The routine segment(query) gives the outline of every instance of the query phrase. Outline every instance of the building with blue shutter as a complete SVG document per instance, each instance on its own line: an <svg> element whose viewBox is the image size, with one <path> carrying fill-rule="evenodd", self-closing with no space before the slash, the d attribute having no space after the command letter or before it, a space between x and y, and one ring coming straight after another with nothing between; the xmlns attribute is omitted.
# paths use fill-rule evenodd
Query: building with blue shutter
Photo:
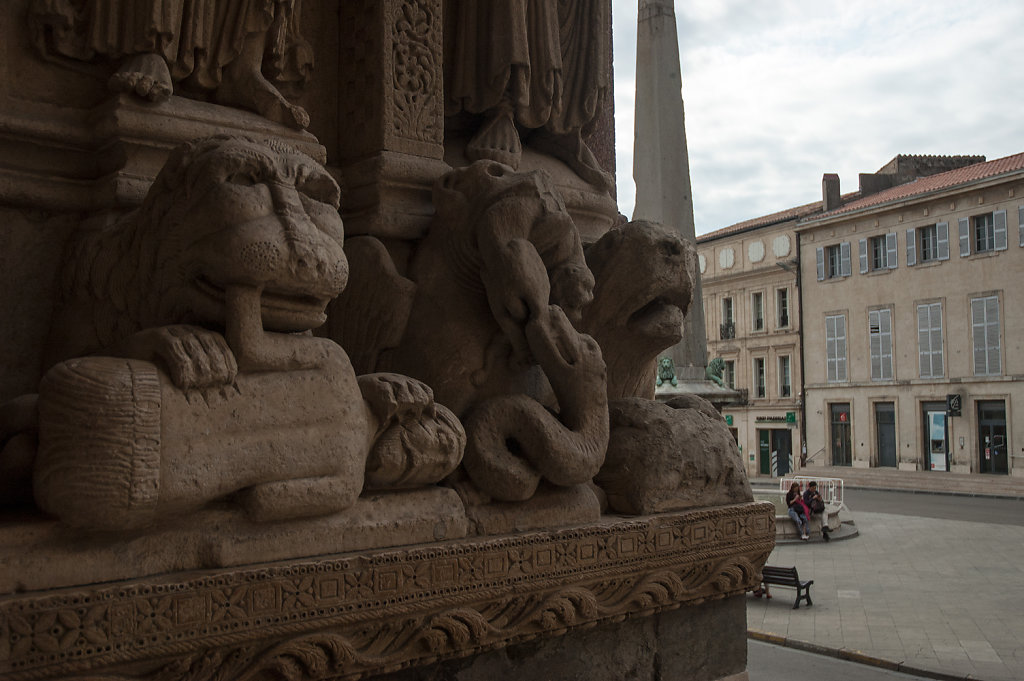
<svg viewBox="0 0 1024 681"><path fill-rule="evenodd" d="M839 197L837 176L825 176L823 212L803 218L795 228L800 243L804 370L803 398L809 466L896 467L903 470L1024 475L1024 417L1013 418L1024 404L1024 153L968 165L884 186L862 175L860 191L830 204L828 196ZM948 159L953 166L959 157L897 157L892 164L911 159Z"/></svg>
<svg viewBox="0 0 1024 681"><path fill-rule="evenodd" d="M777 475L817 466L893 467L907 470L1024 475L1024 419L1014 419L1024 400L1024 153L988 162L981 156L897 156L875 173L860 174L857 191L841 194L838 175L823 175L822 200L739 223L698 237L709 356L723 358L727 383L748 393L746 404L724 408L751 475Z"/></svg>

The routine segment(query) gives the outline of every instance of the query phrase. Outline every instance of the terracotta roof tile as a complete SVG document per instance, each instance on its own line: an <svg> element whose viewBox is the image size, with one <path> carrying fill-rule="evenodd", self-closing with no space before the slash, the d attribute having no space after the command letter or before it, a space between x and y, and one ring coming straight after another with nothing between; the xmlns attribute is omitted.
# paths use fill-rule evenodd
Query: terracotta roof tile
<svg viewBox="0 0 1024 681"><path fill-rule="evenodd" d="M865 197L856 199L834 210L814 217L815 220L842 214L869 207L909 198L1006 173L1024 170L1024 153L1017 154L925 177L875 193Z"/></svg>
<svg viewBox="0 0 1024 681"><path fill-rule="evenodd" d="M777 212L772 214L746 220L696 237L697 244L759 227L763 227L806 216L820 211L822 203L820 200L815 202Z"/></svg>

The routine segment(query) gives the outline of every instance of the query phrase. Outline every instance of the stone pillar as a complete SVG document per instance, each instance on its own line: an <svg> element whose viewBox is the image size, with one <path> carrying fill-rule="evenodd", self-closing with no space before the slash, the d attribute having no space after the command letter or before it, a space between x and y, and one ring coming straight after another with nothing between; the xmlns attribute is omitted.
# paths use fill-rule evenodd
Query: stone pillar
<svg viewBox="0 0 1024 681"><path fill-rule="evenodd" d="M339 68L340 94L338 124L341 131L339 157L345 196L343 207L347 235L369 234L385 239L414 239L421 236L432 216L431 189L434 181L449 168L443 160L444 118L442 64L442 0L352 0L341 4Z"/></svg>
<svg viewBox="0 0 1024 681"><path fill-rule="evenodd" d="M633 174L637 191L633 218L660 222L676 229L687 241L696 241L681 88L681 79L673 0L639 0L636 82L634 158ZM678 378L684 381L703 381L707 364L706 334L699 272L695 270L693 300L683 324L683 340L671 350Z"/></svg>

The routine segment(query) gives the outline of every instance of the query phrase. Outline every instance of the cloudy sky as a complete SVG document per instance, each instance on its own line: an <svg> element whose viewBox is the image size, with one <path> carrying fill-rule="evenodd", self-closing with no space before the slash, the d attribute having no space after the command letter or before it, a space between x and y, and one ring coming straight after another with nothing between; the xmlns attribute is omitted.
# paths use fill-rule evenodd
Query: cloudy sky
<svg viewBox="0 0 1024 681"><path fill-rule="evenodd" d="M686 127L698 235L751 218L821 199L821 174L838 172L843 193L857 189L857 173L875 171L897 154L983 154L990 160L1024 151L1024 2L1020 0L676 0ZM617 167L620 210L629 217L633 209L632 154L637 0L613 0L615 45Z"/></svg>

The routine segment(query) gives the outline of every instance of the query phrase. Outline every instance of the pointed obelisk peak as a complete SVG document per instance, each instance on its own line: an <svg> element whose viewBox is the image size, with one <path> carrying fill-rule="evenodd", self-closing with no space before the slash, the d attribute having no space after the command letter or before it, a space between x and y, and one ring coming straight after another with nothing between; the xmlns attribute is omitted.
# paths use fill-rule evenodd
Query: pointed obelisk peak
<svg viewBox="0 0 1024 681"><path fill-rule="evenodd" d="M696 241L681 84L681 74L673 0L639 0L636 81L634 155L633 175L636 186L636 200L633 218L660 222L674 228L688 241ZM671 350L678 377L684 380L704 380L707 361L707 347L699 272L695 272L694 298L683 325L683 340Z"/></svg>

